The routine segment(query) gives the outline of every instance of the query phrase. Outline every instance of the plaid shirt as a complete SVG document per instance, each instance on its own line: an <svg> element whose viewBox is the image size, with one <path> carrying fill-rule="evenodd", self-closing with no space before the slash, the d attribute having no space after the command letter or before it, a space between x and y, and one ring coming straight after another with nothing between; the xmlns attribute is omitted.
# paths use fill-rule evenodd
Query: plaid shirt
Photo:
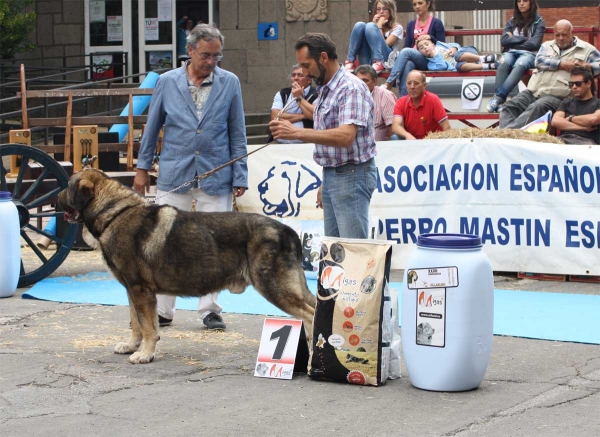
<svg viewBox="0 0 600 437"><path fill-rule="evenodd" d="M373 90L372 95L374 102L374 113L375 135L375 141L385 141L389 140L389 126L391 126L394 118L394 107L396 100L396 96L391 91L376 85Z"/></svg>
<svg viewBox="0 0 600 437"><path fill-rule="evenodd" d="M340 67L328 83L319 88L319 98L315 101L314 118L314 128L318 130L332 129L345 125L352 124L358 127L356 138L350 147L338 147L316 144L313 156L316 163L324 167L336 167L350 163L357 164L368 161L376 155L376 146L374 136L373 99L366 85L351 73Z"/></svg>
<svg viewBox="0 0 600 437"><path fill-rule="evenodd" d="M560 57L560 53L548 53L547 49L549 48L547 44L542 44L536 56L535 63L536 68L541 71L557 71L561 60ZM600 73L600 52L596 49L591 52L586 62L592 64L593 74L596 75ZM578 41L577 37L574 37L573 46L577 45Z"/></svg>

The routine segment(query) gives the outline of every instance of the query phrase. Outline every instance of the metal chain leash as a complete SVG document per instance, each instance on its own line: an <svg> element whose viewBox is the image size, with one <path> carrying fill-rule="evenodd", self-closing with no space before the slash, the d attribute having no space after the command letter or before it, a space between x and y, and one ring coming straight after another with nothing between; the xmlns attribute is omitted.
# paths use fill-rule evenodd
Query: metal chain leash
<svg viewBox="0 0 600 437"><path fill-rule="evenodd" d="M194 179L184 183L177 187L171 190L153 198L150 198L146 199L148 203L156 203L156 201L170 194L179 190L180 189L190 185L199 180L199 176L195 176Z"/></svg>
<svg viewBox="0 0 600 437"><path fill-rule="evenodd" d="M164 197L185 187L205 179L220 170L250 155L259 151L275 142L273 139L262 146L250 152L245 154L198 176L196 176L191 180L184 183L175 188L168 191L152 199L150 198L146 199L148 203L156 203L156 201ZM284 107L279 112L275 118L275 120L280 120L280 118L290 107L293 102L299 103L298 98L289 98ZM268 138L272 138L271 134Z"/></svg>

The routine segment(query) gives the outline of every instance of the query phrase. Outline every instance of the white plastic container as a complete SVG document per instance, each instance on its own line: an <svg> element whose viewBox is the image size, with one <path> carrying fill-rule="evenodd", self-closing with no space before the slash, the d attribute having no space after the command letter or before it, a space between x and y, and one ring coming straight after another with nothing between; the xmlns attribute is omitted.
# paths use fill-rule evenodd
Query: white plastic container
<svg viewBox="0 0 600 437"><path fill-rule="evenodd" d="M18 212L16 207L12 201L12 197L10 192L0 191L0 298L11 297L16 291L20 273L20 228Z"/></svg>
<svg viewBox="0 0 600 437"><path fill-rule="evenodd" d="M481 248L481 239L477 236L461 234L423 234L418 237L417 247L407 261L403 284L402 309L402 348L410 380L413 386L424 390L441 391L463 391L477 388L483 379L491 353L493 337L493 310L494 306L493 275L491 263Z"/></svg>

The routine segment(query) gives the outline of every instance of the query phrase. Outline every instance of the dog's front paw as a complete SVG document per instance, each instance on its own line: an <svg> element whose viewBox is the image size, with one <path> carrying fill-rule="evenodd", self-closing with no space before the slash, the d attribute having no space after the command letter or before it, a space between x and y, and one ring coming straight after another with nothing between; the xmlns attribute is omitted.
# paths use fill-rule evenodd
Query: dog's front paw
<svg viewBox="0 0 600 437"><path fill-rule="evenodd" d="M139 344L137 347L136 345L129 342L121 342L116 345L114 349L114 353L119 354L130 354L137 351Z"/></svg>
<svg viewBox="0 0 600 437"><path fill-rule="evenodd" d="M144 364L152 362L154 359L155 355L154 353L146 354L148 353L143 353L138 351L138 352L133 353L129 358L129 362L133 364Z"/></svg>

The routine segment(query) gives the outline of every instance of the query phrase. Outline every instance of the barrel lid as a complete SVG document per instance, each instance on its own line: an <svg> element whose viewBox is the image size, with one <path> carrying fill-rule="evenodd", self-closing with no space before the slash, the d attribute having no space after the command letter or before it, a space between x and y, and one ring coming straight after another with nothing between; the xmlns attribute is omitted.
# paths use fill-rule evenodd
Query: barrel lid
<svg viewBox="0 0 600 437"><path fill-rule="evenodd" d="M478 235L463 234L443 233L432 233L430 234L422 234L418 236L417 246L429 248L456 249L478 248L482 246L481 239Z"/></svg>
<svg viewBox="0 0 600 437"><path fill-rule="evenodd" d="M0 200L12 200L12 195L10 192L4 191L0 191Z"/></svg>

